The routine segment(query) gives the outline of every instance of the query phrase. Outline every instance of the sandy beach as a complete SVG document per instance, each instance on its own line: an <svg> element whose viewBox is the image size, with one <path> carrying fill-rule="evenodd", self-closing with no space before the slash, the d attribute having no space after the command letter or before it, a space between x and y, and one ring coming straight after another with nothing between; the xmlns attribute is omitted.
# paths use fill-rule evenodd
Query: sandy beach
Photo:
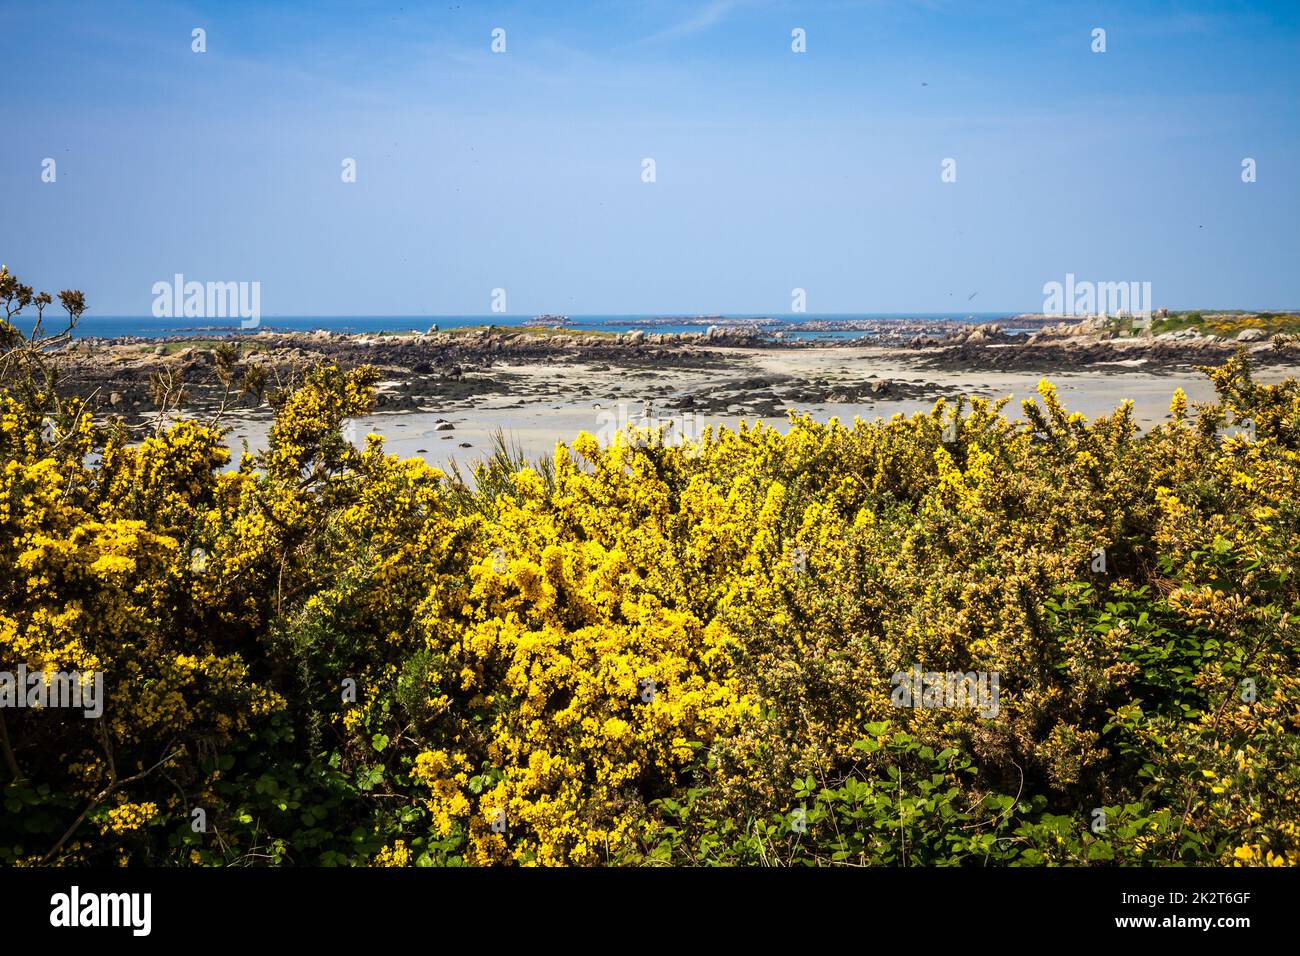
<svg viewBox="0 0 1300 956"><path fill-rule="evenodd" d="M821 421L886 418L931 410L936 400L968 396L1011 399L1005 414L1019 418L1021 400L1035 397L1037 384L1045 377L1055 384L1066 407L1092 418L1109 413L1125 400L1133 401L1135 418L1144 429L1167 420L1171 394L1181 386L1192 402L1212 400L1214 392L1206 376L1188 367L1153 369L1132 365L1051 371L950 371L923 367L923 353L890 348L842 347L834 348L740 348L728 350L725 367L634 369L597 362L497 364L491 373L465 373L510 381L510 392L441 401L436 407L376 413L351 421L347 436L359 447L370 432L383 436L388 452L404 457L417 456L441 468L454 460L466 469L490 450L498 431L530 460L552 453L557 442L569 442L584 430L607 442L615 428L649 419L672 423L671 436L695 437L705 426L737 428L741 422L785 428L790 410ZM233 450L264 448L270 419L264 414L240 413L231 418L230 444ZM1259 370L1260 381L1272 382L1300 372L1296 364L1275 364ZM390 379L381 385L382 392L392 394L401 384ZM706 410L697 410L702 392L713 398Z"/></svg>

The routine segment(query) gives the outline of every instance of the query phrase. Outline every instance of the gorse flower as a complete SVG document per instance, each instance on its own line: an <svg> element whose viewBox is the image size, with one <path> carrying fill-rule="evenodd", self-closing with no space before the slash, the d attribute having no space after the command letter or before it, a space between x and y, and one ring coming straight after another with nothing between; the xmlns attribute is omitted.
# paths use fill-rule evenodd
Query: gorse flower
<svg viewBox="0 0 1300 956"><path fill-rule="evenodd" d="M419 460L390 457L374 435L360 451L341 438L341 422L369 409L375 372L319 368L279 397L268 449L229 470L220 430L184 419L134 447L69 400L58 409L59 443L42 436L49 391L7 388L0 400L0 670L102 671L107 690L103 721L0 708L5 724L0 862L106 863L555 864L691 862L1300 862L1296 570L1300 548L1300 385L1259 386L1240 359L1210 373L1221 399L1189 416L1180 391L1169 423L1140 434L1127 404L1093 423L1066 411L1047 382L1017 423L996 402L940 403L931 414L847 424L794 417L787 428L710 429L690 448L576 438L546 465L484 464L474 489ZM998 673L1002 696L996 718L970 708L892 708L889 675L918 665L929 671ZM1220 441L1223 423L1249 416L1254 439ZM1093 808L1107 808L1105 831L1091 831ZM91 824L64 834L86 809Z"/></svg>

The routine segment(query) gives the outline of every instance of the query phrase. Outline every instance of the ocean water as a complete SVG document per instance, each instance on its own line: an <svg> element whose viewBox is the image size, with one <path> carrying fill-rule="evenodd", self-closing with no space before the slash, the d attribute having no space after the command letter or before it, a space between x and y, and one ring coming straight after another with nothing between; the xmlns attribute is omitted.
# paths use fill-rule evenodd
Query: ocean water
<svg viewBox="0 0 1300 956"><path fill-rule="evenodd" d="M650 332L702 332L711 324L743 323L759 319L772 319L778 324L759 327L785 331L788 338L854 338L862 335L862 331L803 328L804 323L825 321L838 322L854 320L928 322L949 321L974 323L1004 322L1017 313L882 313L770 315L736 314L709 316L707 321L691 321L694 316L626 315L570 315L571 328L590 331L625 332L640 328ZM424 331L435 323L441 330L478 326L519 327L533 316L492 314L484 315L400 316L263 316L259 328L275 331L328 331L344 333L364 333ZM138 336L145 337L238 333L252 334L258 330L241 330L239 318L157 318L150 316L105 316L85 315L74 333L79 336L106 337ZM50 314L44 323L47 331L59 330L59 315ZM31 331L32 319L21 315L16 324L25 332Z"/></svg>

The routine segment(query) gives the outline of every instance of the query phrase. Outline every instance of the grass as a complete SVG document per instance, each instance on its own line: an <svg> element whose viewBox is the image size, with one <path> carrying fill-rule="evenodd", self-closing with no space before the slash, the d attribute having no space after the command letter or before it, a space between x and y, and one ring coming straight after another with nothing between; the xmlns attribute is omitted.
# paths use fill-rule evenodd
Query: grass
<svg viewBox="0 0 1300 956"><path fill-rule="evenodd" d="M1190 311L1172 312L1166 317L1152 319L1150 329L1155 335L1192 329L1202 334L1227 339L1235 339L1238 334L1247 329L1259 329L1269 336L1279 333L1288 334L1300 334L1300 316L1294 313L1250 312L1235 310L1220 310L1212 312ZM1109 327L1121 334L1136 335L1143 330L1134 330L1132 318L1110 320Z"/></svg>

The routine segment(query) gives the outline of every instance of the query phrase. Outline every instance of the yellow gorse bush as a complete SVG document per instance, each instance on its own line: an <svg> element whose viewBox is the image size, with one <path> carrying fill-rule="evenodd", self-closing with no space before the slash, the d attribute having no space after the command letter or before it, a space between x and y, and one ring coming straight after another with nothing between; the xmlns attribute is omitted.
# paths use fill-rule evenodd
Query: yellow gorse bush
<svg viewBox="0 0 1300 956"><path fill-rule="evenodd" d="M787 812L819 788L855 787L932 758L966 813L1001 804L986 844L935 836L936 860L1019 853L1021 862L1168 859L1247 863L1297 860L1295 563L1300 552L1300 387L1258 385L1237 359L1212 373L1222 399L1191 416L1180 391L1170 423L1140 434L1128 405L1092 423L1066 411L1047 383L1015 422L998 401L941 402L928 414L849 424L793 418L788 428L714 429L685 449L621 437L607 448L585 433L536 467L500 458L479 468L474 489L420 460L389 457L375 435L358 452L340 438L340 423L369 409L375 373L321 368L279 397L268 450L231 468L219 429L184 419L136 446L65 401L52 440L45 425L53 398L7 390L0 403L0 667L104 673L105 715L5 710L6 860L82 861L568 864L699 859L723 845L742 863L781 837L761 820ZM911 668L1000 674L999 712L891 707L891 674ZM1104 852L1086 831L1090 808L1124 805ZM895 860L884 828L851 851L866 862ZM1223 424L1250 415L1255 439L1221 437ZM881 729L887 726L926 746L913 752Z"/></svg>

